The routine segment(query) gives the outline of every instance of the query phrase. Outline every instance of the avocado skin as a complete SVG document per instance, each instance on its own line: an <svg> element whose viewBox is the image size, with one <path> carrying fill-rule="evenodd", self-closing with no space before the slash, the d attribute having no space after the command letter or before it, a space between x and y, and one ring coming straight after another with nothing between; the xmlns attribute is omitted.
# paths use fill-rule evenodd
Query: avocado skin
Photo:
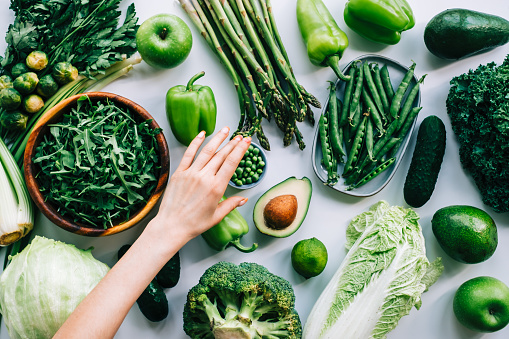
<svg viewBox="0 0 509 339"><path fill-rule="evenodd" d="M466 57L501 46L509 42L509 21L501 17L485 13L464 9L448 9L438 14L429 21L424 32L424 41L426 46L431 53L440 58L454 60Z"/></svg>
<svg viewBox="0 0 509 339"><path fill-rule="evenodd" d="M445 152L446 142L446 133L445 126L441 119L433 115L425 118L421 123L418 133L413 155L404 186L404 200L411 206L417 208L423 206L430 198L434 190Z"/></svg>
<svg viewBox="0 0 509 339"><path fill-rule="evenodd" d="M495 251L498 243L498 237L496 225L493 219L484 211L475 207L464 205L452 205L438 210L434 215L431 222L433 232L438 242L444 251L452 258L463 263L473 264L482 262L490 258Z"/></svg>

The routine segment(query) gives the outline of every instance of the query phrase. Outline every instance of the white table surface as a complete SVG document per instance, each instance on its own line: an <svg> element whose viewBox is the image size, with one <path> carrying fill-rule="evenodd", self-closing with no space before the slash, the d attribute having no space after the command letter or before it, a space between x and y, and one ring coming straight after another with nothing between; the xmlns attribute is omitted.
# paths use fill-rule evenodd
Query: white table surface
<svg viewBox="0 0 509 339"><path fill-rule="evenodd" d="M248 261L263 264L271 271L289 280L295 288L296 307L304 323L314 303L344 258L345 229L351 218L367 209L374 203L382 199L394 205L406 206L402 193L404 181L415 141L415 133L412 138L410 148L392 181L377 195L367 198L353 198L323 186L312 170L311 153L314 128L305 122L299 125L308 147L300 152L295 142L285 149L282 145L282 135L274 124L265 123L264 128L271 143L272 151L268 152L268 172L265 179L254 189L243 191L228 188L226 195L240 194L250 199L240 210L252 229L243 239L244 244L259 243L259 249L247 255L231 248L219 253L209 248L201 237L192 240L181 251L181 279L176 287L166 290L170 308L168 319L158 323L151 323L144 318L136 305L132 308L115 338L187 338L182 329L182 313L187 291L196 284L204 270L218 261L225 260L237 263ZM425 238L428 258L443 257L445 272L436 284L422 296L423 304L419 311L413 309L408 316L403 317L395 330L388 335L389 339L474 338L509 338L509 327L492 334L480 334L467 330L456 321L452 309L452 298L458 286L468 279L482 275L493 276L509 284L507 261L509 253L509 214L498 214L482 203L480 196L470 176L466 175L460 165L457 142L451 128L445 104L451 78L479 65L494 61L499 65L509 51L509 44L486 53L455 62L440 60L427 51L422 38L426 23L436 14L448 8L461 7L496 14L509 19L509 2L505 0L409 0L416 18L416 27L404 33L400 43L391 47L368 42L346 27L342 14L345 1L324 0L326 4L341 28L348 34L350 44L340 63L341 68L357 56L367 53L378 53L410 66L412 59L417 63L416 75L428 74L422 89L422 111L417 121L429 115L437 115L445 122L447 134L447 146L443 164L433 196L424 207L417 209ZM145 1L135 0L137 14L141 22L153 15L164 12L177 14L190 25L194 39L191 54L183 64L172 70L156 70L143 63L139 65L125 78L116 81L105 89L131 99L143 106L153 115L163 129L169 145L172 171L178 165L185 148L176 141L171 132L165 116L164 102L166 91L173 86L186 83L191 76L203 70L207 73L198 83L212 87L216 97L218 110L217 129L226 125L234 129L237 125L239 117L237 98L230 78L176 0L165 1L159 0ZM430 221L436 209L453 204L467 204L485 209L495 220L498 226L499 244L497 251L487 262L474 265L461 264L449 258L441 249L432 233ZM256 201L268 188L291 176L310 178L313 184L313 193L308 214L300 229L289 238L277 239L263 235L254 227L251 214ZM309 62L297 25L295 13L296 1L281 0L273 2L275 16L297 80L323 103L327 97L327 80L335 80L331 69L315 67ZM132 243L141 232L146 222L120 234L102 238L91 238L72 234L60 229L38 213L34 233L74 244L81 248L94 247L93 255L109 265L115 264L117 248L126 243ZM291 249L297 241L317 236L326 246L329 254L328 266L320 276L306 280L293 271L290 260ZM13 19L8 0L0 0L0 34L4 34ZM2 322L0 339L9 338ZM2 37L0 44L2 56L6 45ZM130 1L125 0L122 5L124 11ZM315 115L320 114L320 110L314 109Z"/></svg>

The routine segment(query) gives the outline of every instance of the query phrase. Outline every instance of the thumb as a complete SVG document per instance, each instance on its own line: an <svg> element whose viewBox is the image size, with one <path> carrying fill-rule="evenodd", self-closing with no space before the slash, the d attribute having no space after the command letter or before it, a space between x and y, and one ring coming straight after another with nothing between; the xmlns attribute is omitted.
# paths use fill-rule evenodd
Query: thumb
<svg viewBox="0 0 509 339"><path fill-rule="evenodd" d="M241 206L245 204L248 200L248 198L238 196L234 196L234 197L227 198L227 199L218 204L218 206L215 212L213 217L214 223L215 224L219 223L224 217L236 208Z"/></svg>

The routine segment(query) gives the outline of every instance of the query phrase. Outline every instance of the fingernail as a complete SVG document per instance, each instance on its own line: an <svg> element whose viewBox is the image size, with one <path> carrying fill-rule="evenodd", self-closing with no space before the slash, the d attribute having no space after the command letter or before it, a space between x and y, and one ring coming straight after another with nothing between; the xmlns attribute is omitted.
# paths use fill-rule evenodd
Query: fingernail
<svg viewBox="0 0 509 339"><path fill-rule="evenodd" d="M197 136L197 138L204 138L205 134L205 131L201 131Z"/></svg>
<svg viewBox="0 0 509 339"><path fill-rule="evenodd" d="M227 127L225 127L220 131L224 134L228 134L229 132L229 128Z"/></svg>
<svg viewBox="0 0 509 339"><path fill-rule="evenodd" d="M244 205L248 200L248 198L244 198L244 199L240 201L238 205L239 207Z"/></svg>
<svg viewBox="0 0 509 339"><path fill-rule="evenodd" d="M241 135L238 135L234 137L234 140L239 141L243 138Z"/></svg>
<svg viewBox="0 0 509 339"><path fill-rule="evenodd" d="M250 143L252 138L251 137L247 137L242 140L245 141L243 142Z"/></svg>

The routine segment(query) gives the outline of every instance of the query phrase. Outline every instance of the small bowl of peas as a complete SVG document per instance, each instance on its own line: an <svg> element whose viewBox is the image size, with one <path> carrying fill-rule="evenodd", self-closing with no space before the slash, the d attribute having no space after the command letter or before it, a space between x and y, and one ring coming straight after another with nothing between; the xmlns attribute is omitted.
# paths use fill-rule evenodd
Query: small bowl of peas
<svg viewBox="0 0 509 339"><path fill-rule="evenodd" d="M238 189L248 189L258 185L265 175L267 166L266 163L266 154L260 146L253 142L252 142L245 154L235 172L230 180L229 185Z"/></svg>

